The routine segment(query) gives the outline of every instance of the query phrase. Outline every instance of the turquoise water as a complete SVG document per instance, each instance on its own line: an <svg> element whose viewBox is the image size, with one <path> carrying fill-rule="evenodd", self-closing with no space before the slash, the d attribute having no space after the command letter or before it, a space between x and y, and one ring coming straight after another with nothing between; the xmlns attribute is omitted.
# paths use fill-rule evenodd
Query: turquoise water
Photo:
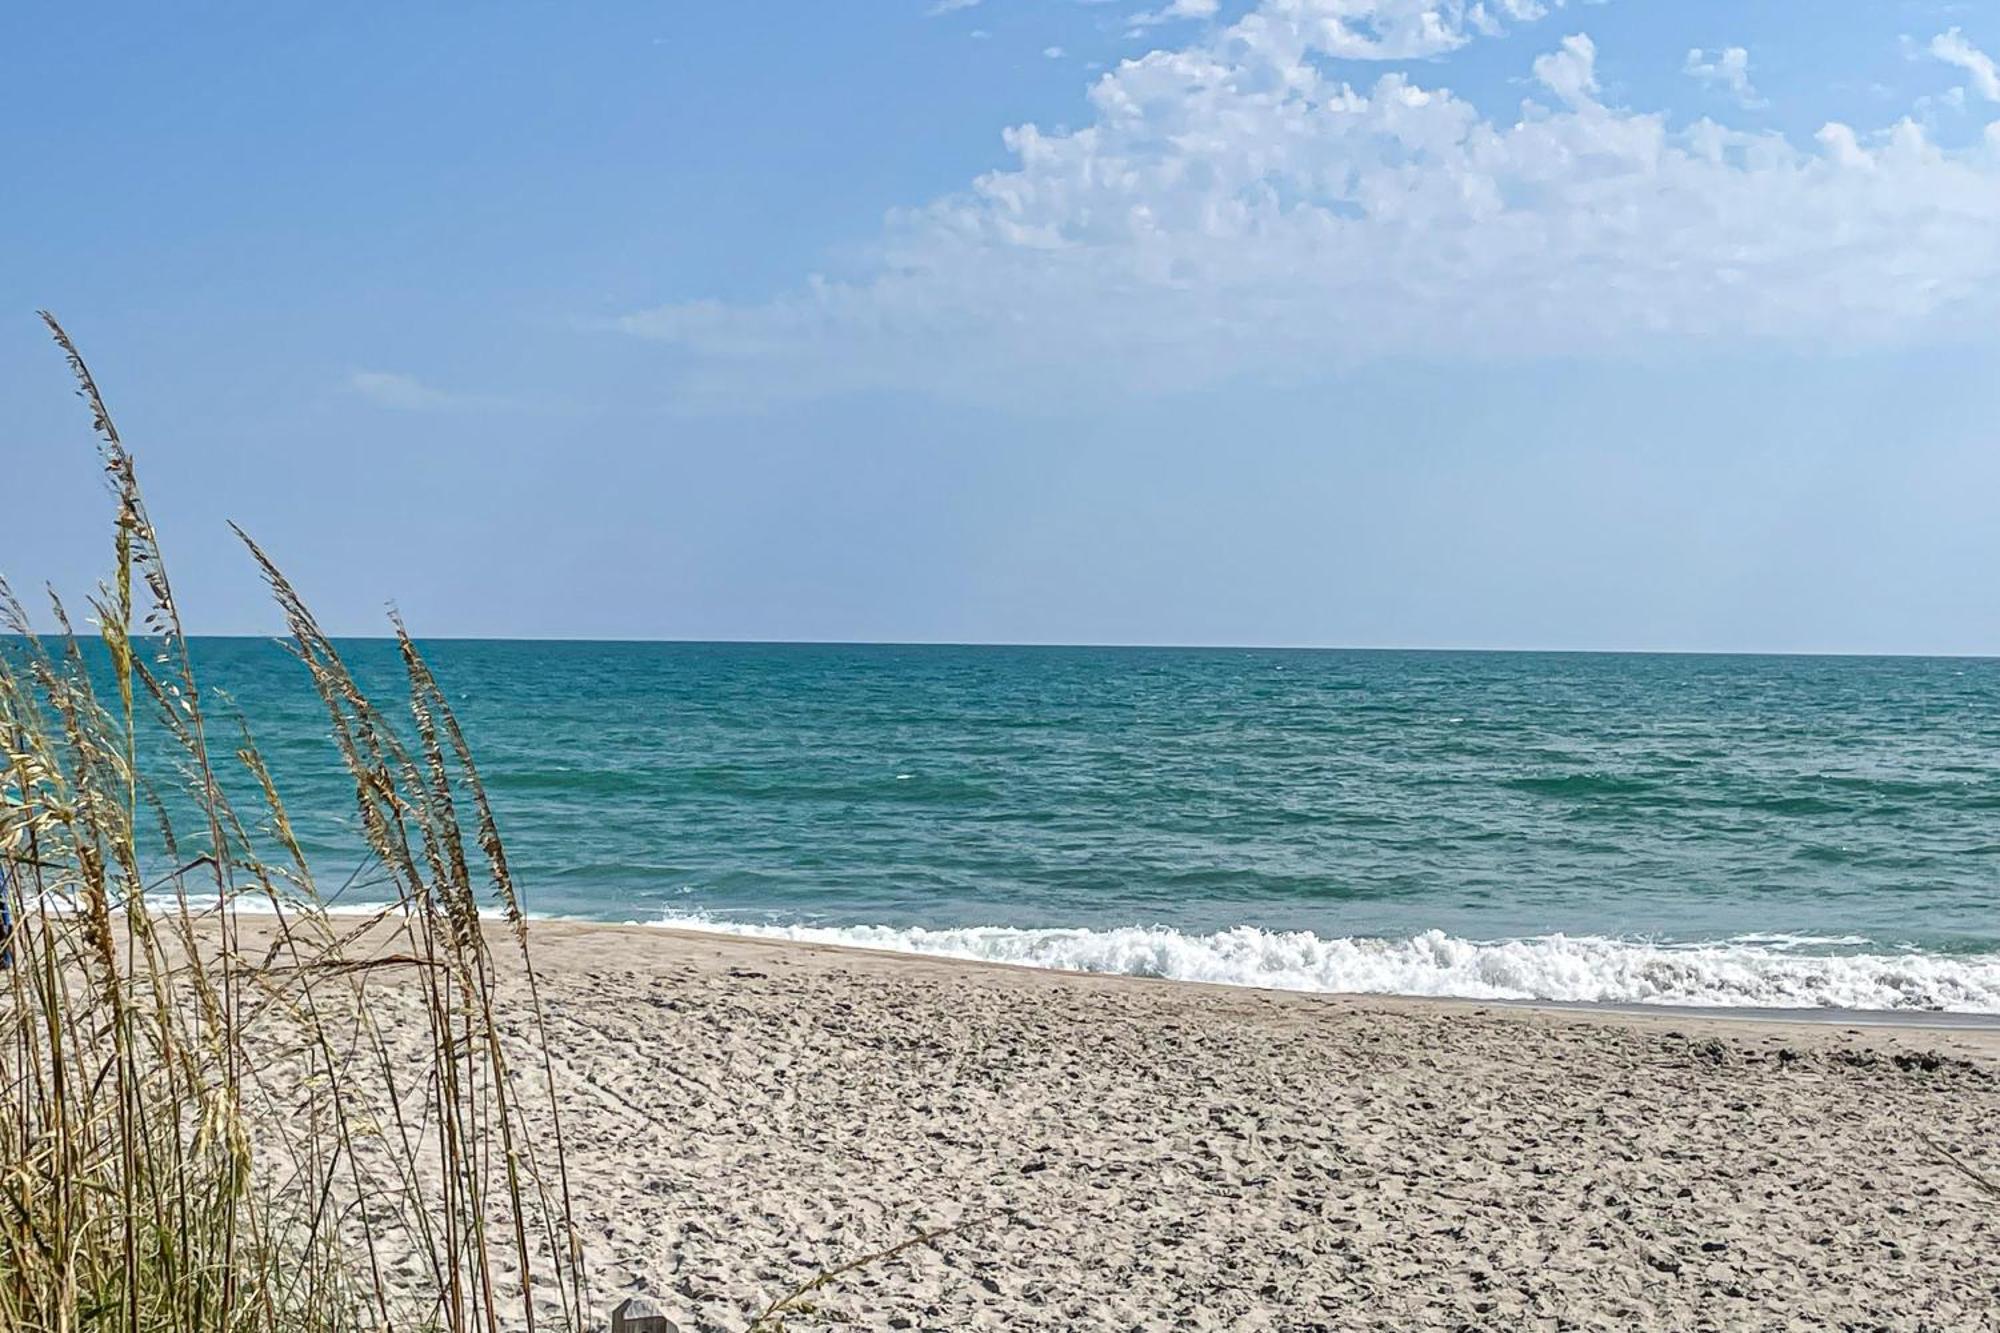
<svg viewBox="0 0 2000 1333"><path fill-rule="evenodd" d="M537 913L598 919L683 922L1022 961L1301 987L1616 1000L2000 1009L2000 662L1984 660L1389 652L455 642L427 645L489 777L512 858ZM327 866L353 863L350 799L300 668L269 642L207 639L197 645L204 672L238 701L277 771L309 849ZM364 640L343 645L365 673L394 686L392 645Z"/></svg>

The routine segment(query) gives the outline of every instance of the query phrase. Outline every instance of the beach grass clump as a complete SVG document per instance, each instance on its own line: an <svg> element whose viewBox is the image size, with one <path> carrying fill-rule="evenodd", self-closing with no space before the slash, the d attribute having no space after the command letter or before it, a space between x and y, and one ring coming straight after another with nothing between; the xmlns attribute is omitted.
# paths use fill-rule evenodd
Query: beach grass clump
<svg viewBox="0 0 2000 1333"><path fill-rule="evenodd" d="M277 565L243 536L284 616L292 648L325 710L333 751L352 781L369 878L388 889L382 909L364 918L332 914L252 735L202 683L128 451L83 360L57 322L44 314L90 413L113 503L114 571L90 603L98 644L88 643L53 594L45 635L0 582L0 1186L0 1327L22 1333L414 1330L582 1329L588 1302L566 1181L560 1115L520 900L471 750L421 651L398 619L405 696L390 710L369 699Z"/></svg>

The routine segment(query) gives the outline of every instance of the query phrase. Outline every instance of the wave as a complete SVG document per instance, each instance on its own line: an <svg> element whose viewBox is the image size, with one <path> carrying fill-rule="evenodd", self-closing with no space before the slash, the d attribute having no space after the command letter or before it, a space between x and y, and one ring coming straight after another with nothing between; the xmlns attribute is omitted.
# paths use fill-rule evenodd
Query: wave
<svg viewBox="0 0 2000 1333"><path fill-rule="evenodd" d="M945 928L744 923L670 912L650 925L1064 970L1314 992L1619 1004L2000 1013L2000 954L1810 953L1800 949L1851 946L1862 941L1766 936L1684 945L1565 935L1486 941L1463 939L1434 930L1405 939L1325 938L1309 932L1271 932L1245 926L1208 934L1189 934L1163 926L1108 929L1032 929L992 926Z"/></svg>

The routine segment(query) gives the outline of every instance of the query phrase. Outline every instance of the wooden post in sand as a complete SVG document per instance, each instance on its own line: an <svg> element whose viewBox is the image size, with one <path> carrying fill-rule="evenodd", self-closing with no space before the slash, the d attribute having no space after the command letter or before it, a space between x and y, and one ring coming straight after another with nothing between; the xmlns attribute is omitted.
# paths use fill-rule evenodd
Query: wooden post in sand
<svg viewBox="0 0 2000 1333"><path fill-rule="evenodd" d="M611 1333L679 1333L677 1326L668 1318L658 1304L648 1297L642 1295L628 1298L614 1308L611 1318Z"/></svg>

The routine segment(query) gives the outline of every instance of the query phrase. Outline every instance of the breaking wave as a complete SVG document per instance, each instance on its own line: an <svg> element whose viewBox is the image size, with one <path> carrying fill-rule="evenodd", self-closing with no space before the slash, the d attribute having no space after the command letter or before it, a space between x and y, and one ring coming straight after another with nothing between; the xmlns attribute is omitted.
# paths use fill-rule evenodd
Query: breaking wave
<svg viewBox="0 0 2000 1333"><path fill-rule="evenodd" d="M1309 932L1270 932L1245 925L1210 934L1190 934L1162 926L1103 929L948 928L753 924L671 913L653 923L668 927L1065 970L1315 992L1624 1004L2000 1013L2000 955L1853 951L1866 941L1763 936L1695 944L1666 944L1562 934L1477 942L1432 931L1404 939L1324 938Z"/></svg>

